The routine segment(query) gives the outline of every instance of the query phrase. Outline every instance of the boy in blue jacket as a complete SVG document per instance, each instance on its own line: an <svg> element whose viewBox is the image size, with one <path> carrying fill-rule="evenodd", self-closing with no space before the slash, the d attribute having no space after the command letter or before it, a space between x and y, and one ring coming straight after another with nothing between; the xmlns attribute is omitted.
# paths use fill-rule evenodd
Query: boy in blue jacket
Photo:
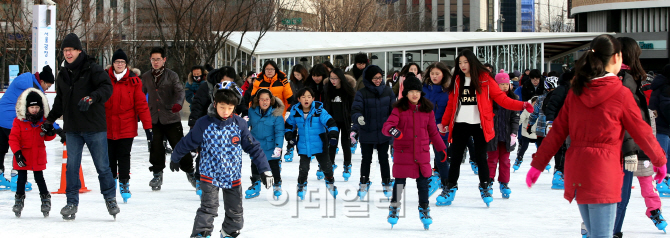
<svg viewBox="0 0 670 238"><path fill-rule="evenodd" d="M241 183L242 151L249 153L252 160L261 174L263 184L269 189L273 182L273 178L265 155L259 143L251 135L246 121L233 113L235 108L241 101L242 91L234 82L224 82L216 85L216 90L214 94L215 111L209 111L207 116L200 118L189 132L175 147L171 157L170 169L174 172L179 171L179 160L186 154L200 146L201 150L200 174L202 194L201 199L201 206L197 211L191 237L209 237L213 229L214 218L218 216L219 199L218 192L221 187L225 206L225 218L222 226L221 237L238 237L243 226L242 190Z"/></svg>

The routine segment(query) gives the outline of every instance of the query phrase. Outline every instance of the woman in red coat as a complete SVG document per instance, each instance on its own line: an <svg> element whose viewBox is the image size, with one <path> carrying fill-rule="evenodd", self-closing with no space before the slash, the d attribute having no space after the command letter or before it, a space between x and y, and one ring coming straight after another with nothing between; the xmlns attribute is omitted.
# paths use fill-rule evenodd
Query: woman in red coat
<svg viewBox="0 0 670 238"><path fill-rule="evenodd" d="M455 69L454 76L449 85L449 101L441 122L438 126L442 134L449 131L448 140L451 144L450 151L453 156L450 162L450 168L448 177L446 198L439 204L444 205L451 205L456 193L460 167L467 141L471 136L474 140L474 160L479 169L478 173L480 182L479 186L481 198L488 206L492 200L487 158L487 143L495 137L494 124L493 101L505 109L516 111L527 110L533 112L532 104L512 99L507 96L505 92L501 91L496 81L492 78L487 70L477 59L472 51L466 49L460 52L456 58L459 65Z"/></svg>
<svg viewBox="0 0 670 238"><path fill-rule="evenodd" d="M112 58L113 66L107 69L111 81L113 86L113 95L105 102L109 161L111 171L115 179L119 179L119 186L121 195L125 203L131 196L129 189L130 155L134 137L138 136L138 116L144 128L150 145L152 138L152 121L146 98L142 91L142 80L136 75L140 75L139 70L128 67L127 64L128 57L120 48L114 54Z"/></svg>
<svg viewBox="0 0 670 238"><path fill-rule="evenodd" d="M14 156L13 168L18 171L17 188L15 198L15 203L13 210L16 216L20 217L24 204L25 194L25 184L27 180L27 170L33 171L35 181L39 188L42 205L41 209L45 217L48 216L51 206L50 198L51 198L44 179L43 172L46 168L47 158L45 145L44 141L50 141L54 139L56 133L53 128L45 134L42 131L41 126L45 120L45 115L48 115L49 109L47 98L39 89L29 88L20 95L15 106L17 116L14 120L9 138L9 144Z"/></svg>
<svg viewBox="0 0 670 238"><path fill-rule="evenodd" d="M590 237L612 237L617 203L621 200L621 190L623 178L623 160L621 149L625 129L629 133L636 143L650 159L657 174L655 178L658 182L663 179L666 173L666 159L665 154L653 135L651 127L642 120L639 109L629 89L623 86L616 74L620 71L622 60L621 45L617 39L610 35L600 35L591 42L590 49L579 60L576 64L575 78L572 82L572 87L558 116L553 123L553 127L533 158L527 178L529 188L535 182L544 168L569 135L572 140L565 159L565 186L564 197L570 202L576 198L581 215Z"/></svg>
<svg viewBox="0 0 670 238"><path fill-rule="evenodd" d="M430 144L432 140L435 150L439 151L435 156L446 162L446 147L436 127L432 103L424 97L422 90L423 86L420 80L412 73L408 73L403 84L402 98L394 104L394 108L386 122L382 126L382 134L394 137L394 153L393 176L395 181L388 220L392 225L396 224L398 219L399 197L402 193L402 189L406 183L406 178L416 179L419 195L419 208L420 218L426 230L432 222L429 206L428 185L427 179L432 175L432 168L430 162Z"/></svg>

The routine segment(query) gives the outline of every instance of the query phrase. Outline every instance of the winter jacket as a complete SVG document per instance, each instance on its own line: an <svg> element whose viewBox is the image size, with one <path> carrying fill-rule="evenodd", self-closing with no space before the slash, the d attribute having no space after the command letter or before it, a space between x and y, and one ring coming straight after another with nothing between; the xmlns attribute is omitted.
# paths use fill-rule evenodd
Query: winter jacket
<svg viewBox="0 0 670 238"><path fill-rule="evenodd" d="M344 74L349 75L352 77L356 80L356 85L354 89L357 91L358 91L366 87L364 83L364 75L366 74L362 73L357 79L354 74L354 68L357 66L354 64L349 66L352 68ZM367 67L370 64L366 64L366 69Z"/></svg>
<svg viewBox="0 0 670 238"><path fill-rule="evenodd" d="M258 140L268 160L276 160L281 158L272 158L275 148L283 148L284 129L285 131L283 114L281 113L285 110L283 103L278 98L274 96L270 99L275 101L275 107L270 106L265 113L262 112L257 99L254 99L251 107L248 112L249 121L251 135Z"/></svg>
<svg viewBox="0 0 670 238"><path fill-rule="evenodd" d="M539 96L545 94L544 82L544 78L541 78L540 82L537 87L537 88L533 86L532 82L528 76L528 80L525 81L522 88L522 101L526 101L530 100L533 96Z"/></svg>
<svg viewBox="0 0 670 238"><path fill-rule="evenodd" d="M332 101L323 100L324 108L331 116L334 120L339 121L336 119L343 119L344 125L351 125L351 110L353 102L355 95L340 97L341 102L343 103L343 108L339 111L343 112L343 115L334 115L334 110ZM346 80L353 88L356 82L351 75L345 75ZM324 85L330 84L329 78L324 81ZM325 90L324 99L326 94L331 93L327 91L329 90ZM344 90L338 90L343 93L344 93ZM338 116L340 118L334 118ZM350 128L349 129L350 132Z"/></svg>
<svg viewBox="0 0 670 238"><path fill-rule="evenodd" d="M113 94L105 104L107 128L107 138L113 140L129 138L135 138L138 134L138 126L137 122L138 116L141 121L144 129L152 129L152 123L151 116L145 96L142 91L142 82L138 76L140 70L128 68L122 79L117 81L116 77L114 74L114 69L110 67L107 70L113 86Z"/></svg>
<svg viewBox="0 0 670 238"><path fill-rule="evenodd" d="M517 87L514 91L514 92L517 96L519 99L519 100L523 101L522 98L522 89L524 88L520 87Z"/></svg>
<svg viewBox="0 0 670 238"><path fill-rule="evenodd" d="M481 92L476 92L477 104L480 114L480 120L485 139L487 142L493 139L495 135L493 120L494 115L493 110L493 101L494 101L503 107L510 110L519 111L523 110L523 102L509 98L503 91L501 91L497 83L490 77L488 73L481 73L479 77L481 88ZM442 125L447 126L449 131L453 128L459 107L460 109L460 103L458 99L460 92L459 88L461 85L460 75L456 75L454 80L455 84L455 88L450 94L450 99L441 122ZM448 142L452 143L452 133L448 133Z"/></svg>
<svg viewBox="0 0 670 238"><path fill-rule="evenodd" d="M505 125L505 130L504 134L496 133L493 139L487 143L487 151L497 151L498 147L498 143L500 142L499 137L503 136L506 138L502 141L506 142L506 146L507 152L511 152L515 150L516 144L513 147L511 144L511 134L517 134L518 132L520 118L520 114L518 111L514 111L508 110L503 108L502 114L496 114L494 117L494 127L498 133L498 128L500 127L499 118L502 117L504 121ZM499 112L498 108L501 108L494 101L494 106L493 108L495 112ZM517 100L516 94L513 99Z"/></svg>
<svg viewBox="0 0 670 238"><path fill-rule="evenodd" d="M431 140L436 151L441 151L446 150L446 146L440 136L435 123L435 117L433 112L422 112L418 110L420 104L416 105L409 105L409 110L401 111L397 108L393 109L391 114L388 119L383 125L382 132L385 136L391 136L388 131L394 127L402 132L403 136L394 140L394 150L393 177L398 178L419 178L421 175L427 178L432 175L432 171L430 155L430 144Z"/></svg>
<svg viewBox="0 0 670 238"><path fill-rule="evenodd" d="M243 96L244 94L248 89L250 86L249 82L245 80L241 87L239 88L241 88L243 92Z"/></svg>
<svg viewBox="0 0 670 238"><path fill-rule="evenodd" d="M314 90L314 95L312 95L314 99L314 101L323 101L325 97L326 89L325 84L324 82L329 78L323 78L322 82L317 84L311 77L312 76L308 76L305 87L311 88L313 92Z"/></svg>
<svg viewBox="0 0 670 238"><path fill-rule="evenodd" d="M185 100L190 104L189 107L191 107L193 99L195 96L201 84L205 83L207 78L208 71L206 69L201 76L202 77L201 81L197 82L194 81L192 76L192 72L188 74L187 81L185 84L184 88L185 94Z"/></svg>
<svg viewBox="0 0 670 238"><path fill-rule="evenodd" d="M81 52L78 57L83 57L83 61L79 67L73 70L64 67L59 71L55 84L56 96L54 100L53 107L46 119L50 122L54 122L63 115L64 126L64 130L68 132L107 132L106 121L105 102L111 97L113 88L108 74L102 67L95 63L95 59L87 56L85 52ZM89 96L93 101L87 111L80 111L78 104L85 96Z"/></svg>
<svg viewBox="0 0 670 238"><path fill-rule="evenodd" d="M214 102L215 86L223 76L220 76L220 71L216 69L208 73L208 77L203 81L198 89L191 105L191 112L189 116L188 124L190 127L194 126L197 120L202 117L207 115L211 111L216 112L211 103ZM244 96L241 103L235 107L235 113L243 117L246 113L248 105L246 102L251 101ZM235 77L234 82L237 86L242 85L243 81L240 77Z"/></svg>
<svg viewBox="0 0 670 238"><path fill-rule="evenodd" d="M176 73L169 69L165 68L157 84L156 84L151 70L144 73L141 77L143 87L142 91L149 96L148 103L151 114L153 124L157 124L159 123L164 125L181 122L180 112L173 113L172 109L175 104L183 105L185 94L183 84Z"/></svg>
<svg viewBox="0 0 670 238"><path fill-rule="evenodd" d="M423 92L425 93L424 98L428 99L433 104L434 108L434 113L436 121L436 125L440 124L449 100L449 93L443 89L442 85L423 84ZM448 136L446 134L443 136L441 136L443 141L448 139Z"/></svg>
<svg viewBox="0 0 670 238"><path fill-rule="evenodd" d="M201 182L206 182L218 187L226 189L241 186L242 151L248 153L252 161L257 167L259 172L263 173L270 170L268 162L259 142L249 133L247 122L239 116L235 115L225 120L220 119L216 114L209 113L208 115L199 119L194 126L185 137L181 139L174 149L171 158L171 162L178 162L184 156L199 147L201 148L199 169Z"/></svg>
<svg viewBox="0 0 670 238"><path fill-rule="evenodd" d="M267 77L264 72L259 74L257 80L255 80L249 89L245 93L245 99L249 102L251 97L253 97L258 89L263 88L270 90L274 96L279 98L286 107L295 103L292 90L285 73L277 70L275 74L271 79ZM284 115L286 112L284 110Z"/></svg>
<svg viewBox="0 0 670 238"><path fill-rule="evenodd" d="M303 155L310 157L313 155L328 152L329 138L337 136L338 130L336 123L324 108L322 103L317 101L312 102L310 111L306 119L304 116L303 109L301 104L296 104L291 107L290 114L285 123L285 132L295 133L297 129L297 150L299 155Z"/></svg>
<svg viewBox="0 0 670 238"><path fill-rule="evenodd" d="M519 123L521 124L522 128L521 133L522 131L522 136L533 140L537 139L537 137L535 133L537 125L533 125L531 129L531 134L528 134L527 130L526 129L529 123L531 114L526 110L523 110L520 116L520 120Z"/></svg>
<svg viewBox="0 0 670 238"><path fill-rule="evenodd" d="M385 123L393 110L393 105L397 100L391 89L382 82L378 87L368 79L364 79L365 88L356 92L355 98L352 107L352 113L351 120L353 123L352 130L358 133L360 143L373 144L380 144L390 141L392 138L382 134L383 123ZM360 125L357 118L361 116L364 116L365 125Z"/></svg>
<svg viewBox="0 0 670 238"><path fill-rule="evenodd" d="M570 79L564 78L562 75L559 80L559 85L556 89L549 93L543 107L543 111L546 117L546 121L553 121L557 116L564 103L566 97L570 88Z"/></svg>
<svg viewBox="0 0 670 238"><path fill-rule="evenodd" d="M569 134L571 142L566 154L564 174L564 181L565 185L564 198L571 202L576 197L578 204L590 204L617 203L621 201L621 190L623 179L623 159L621 151L621 145L623 141L624 130L628 131L638 144L650 158L653 165L657 167L665 166L666 162L665 154L653 134L651 127L643 121L629 89L625 88L617 76L610 73L602 77L592 79L579 97L570 90L563 107L553 124L553 128L549 134L543 141L532 161L530 166L542 171L561 146Z"/></svg>
<svg viewBox="0 0 670 238"><path fill-rule="evenodd" d="M631 91L636 104L640 111L642 119L649 125L651 126L651 119L648 108L646 99L644 94L641 90L641 80L635 80L632 76L628 71L621 69L618 75L621 80L623 86ZM622 150L623 156L627 156L632 155L636 153L639 160L649 160L648 156L644 153L634 141L630 135L628 131L625 132L622 146Z"/></svg>
<svg viewBox="0 0 670 238"><path fill-rule="evenodd" d="M11 129L16 115L15 107L18 98L21 93L30 88L35 88L43 91L42 87L41 87L36 75L28 72L29 73L24 73L15 78L4 93L0 99L0 127L7 129Z"/></svg>
<svg viewBox="0 0 670 238"><path fill-rule="evenodd" d="M660 134L670 135L670 95L667 94L666 91L670 91L670 85L666 77L661 74L656 74L655 78L652 82L651 87L653 91L652 92L649 102L649 109L656 110L658 115L655 120L656 124L656 132Z"/></svg>
<svg viewBox="0 0 670 238"><path fill-rule="evenodd" d="M538 97L536 105L534 106L534 110L531 114L529 120L529 124L527 125L534 126L537 128L533 131L538 137L546 137L546 133L547 121L546 116L543 111L542 109L547 95L542 95ZM522 130L524 129L526 128L522 128Z"/></svg>
<svg viewBox="0 0 670 238"><path fill-rule="evenodd" d="M13 161L13 169L18 170L42 171L46 169L47 158L46 147L44 141L52 141L56 136L41 136L41 126L44 122L45 117L41 121L34 125L30 121L26 120L26 113L27 109L26 104L26 98L30 92L35 92L41 95L44 114L45 116L50 112L47 98L39 89L29 88L22 93L17 100L15 108L15 115L18 115L14 120L9 137L9 145L13 153L20 151L26 160L26 167L19 167L14 158Z"/></svg>

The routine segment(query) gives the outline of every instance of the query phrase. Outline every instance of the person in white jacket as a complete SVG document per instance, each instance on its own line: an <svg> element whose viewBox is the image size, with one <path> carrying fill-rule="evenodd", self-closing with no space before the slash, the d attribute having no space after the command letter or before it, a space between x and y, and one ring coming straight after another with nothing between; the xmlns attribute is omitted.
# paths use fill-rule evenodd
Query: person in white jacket
<svg viewBox="0 0 670 238"><path fill-rule="evenodd" d="M522 128L527 128L528 124L529 124L530 114L528 111L524 110L521 115L519 123L520 123L522 129L521 132L521 137L519 137L519 148L515 162L513 166L514 171L518 170L520 166L523 161L523 157L528 147L531 142L535 143L537 138L535 133L537 124L533 125L531 130L531 134L528 134L527 130ZM538 97L534 95L529 101L534 107L537 102Z"/></svg>

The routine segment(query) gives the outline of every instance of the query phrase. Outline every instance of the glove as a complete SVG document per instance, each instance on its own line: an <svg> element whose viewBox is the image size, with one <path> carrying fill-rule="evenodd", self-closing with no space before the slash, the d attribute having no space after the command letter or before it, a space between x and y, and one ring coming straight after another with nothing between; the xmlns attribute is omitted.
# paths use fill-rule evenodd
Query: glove
<svg viewBox="0 0 670 238"><path fill-rule="evenodd" d="M40 132L40 136L44 136L50 133L50 131L54 130L53 124L51 123L46 122L42 124L41 127L42 132Z"/></svg>
<svg viewBox="0 0 670 238"><path fill-rule="evenodd" d="M390 128L392 129L389 129L388 133L392 135L395 139L401 139L403 135L401 131L394 127Z"/></svg>
<svg viewBox="0 0 670 238"><path fill-rule="evenodd" d="M285 134L285 138L289 146L294 146L296 143L295 136L293 132L286 132Z"/></svg>
<svg viewBox="0 0 670 238"><path fill-rule="evenodd" d="M356 144L358 135L357 132L353 131L350 134L350 139L351 145L352 147Z"/></svg>
<svg viewBox="0 0 670 238"><path fill-rule="evenodd" d="M151 146L153 138L153 136L152 129L146 129L145 131L147 139L148 147L150 153L151 151Z"/></svg>
<svg viewBox="0 0 670 238"><path fill-rule="evenodd" d="M93 99L89 96L86 96L80 100L78 104L80 112L81 111L87 111L92 103L93 103Z"/></svg>
<svg viewBox="0 0 670 238"><path fill-rule="evenodd" d="M530 136L532 133L532 126L530 125L528 125L526 129L527 132Z"/></svg>
<svg viewBox="0 0 670 238"><path fill-rule="evenodd" d="M533 105L531 103L527 102L523 102L523 105L524 109L530 113L533 113L534 109Z"/></svg>
<svg viewBox="0 0 670 238"><path fill-rule="evenodd" d="M667 169L666 165L662 165L661 167L654 167L654 172L656 172L656 174L654 178L657 182L657 184L661 183L665 177L667 173Z"/></svg>
<svg viewBox="0 0 670 238"><path fill-rule="evenodd" d="M531 166L531 168L528 173L527 175L526 182L528 187L531 188L531 187L538 179L542 171L539 170L534 167Z"/></svg>
<svg viewBox="0 0 670 238"><path fill-rule="evenodd" d="M439 133L444 136L448 131L446 127L445 127L440 123L441 124L437 124L438 130Z"/></svg>
<svg viewBox="0 0 670 238"><path fill-rule="evenodd" d="M267 171L261 174L261 180L263 184L266 188L266 189L270 189L274 183L274 179L270 171Z"/></svg>
<svg viewBox="0 0 670 238"><path fill-rule="evenodd" d="M52 126L54 125L50 126L49 131L48 129L45 133L46 136L54 136L56 135L56 131L54 127ZM41 132L40 134L42 134Z"/></svg>
<svg viewBox="0 0 670 238"><path fill-rule="evenodd" d="M336 146L338 141L337 138L337 134L333 134L335 135L330 135L329 142L330 145L332 146Z"/></svg>
<svg viewBox="0 0 670 238"><path fill-rule="evenodd" d="M178 172L180 169L180 164L177 162L175 162L171 161L170 164L170 170L173 172Z"/></svg>
<svg viewBox="0 0 670 238"><path fill-rule="evenodd" d="M511 133L511 139L510 146L514 146L517 142L517 135L513 133L512 135Z"/></svg>
<svg viewBox="0 0 670 238"><path fill-rule="evenodd" d="M638 158L636 154L631 154L633 155L625 156L624 159L624 169L628 171L633 172L637 171L638 162Z"/></svg>
<svg viewBox="0 0 670 238"><path fill-rule="evenodd" d="M26 160L24 156L22 154L21 150L18 150L14 155L16 162L19 167L26 167Z"/></svg>
<svg viewBox="0 0 670 238"><path fill-rule="evenodd" d="M182 107L180 104L174 104L171 109L172 113L176 113L180 111L181 111Z"/></svg>
<svg viewBox="0 0 670 238"><path fill-rule="evenodd" d="M192 157L193 158L195 159L196 158L198 154L197 150L193 150L189 152L191 153L190 154Z"/></svg>
<svg viewBox="0 0 670 238"><path fill-rule="evenodd" d="M249 121L249 117L248 116L244 116L243 119L248 122Z"/></svg>
<svg viewBox="0 0 670 238"><path fill-rule="evenodd" d="M359 116L357 119L357 120L360 126L361 125L365 125L364 117L363 116Z"/></svg>
<svg viewBox="0 0 670 238"><path fill-rule="evenodd" d="M274 158L278 158L280 157L282 153L282 149L278 147L277 146L274 150L273 155L270 157Z"/></svg>
<svg viewBox="0 0 670 238"><path fill-rule="evenodd" d="M60 140L61 143L64 144L66 143L66 134L64 130L62 129L57 129L56 131L56 135L57 133L61 139Z"/></svg>
<svg viewBox="0 0 670 238"><path fill-rule="evenodd" d="M436 158L441 158L440 162L444 163L445 162L447 161L447 154L445 149L444 151L440 151L435 154Z"/></svg>

